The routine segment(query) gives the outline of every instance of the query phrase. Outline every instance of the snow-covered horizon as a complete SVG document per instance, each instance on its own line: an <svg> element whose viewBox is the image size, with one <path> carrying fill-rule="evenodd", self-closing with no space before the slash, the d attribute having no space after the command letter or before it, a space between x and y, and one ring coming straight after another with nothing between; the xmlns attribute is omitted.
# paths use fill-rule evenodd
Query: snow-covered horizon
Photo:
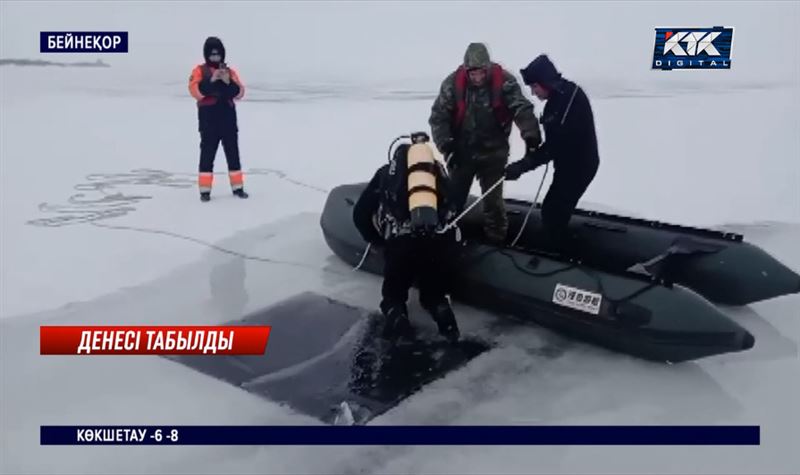
<svg viewBox="0 0 800 475"><path fill-rule="evenodd" d="M691 77L716 82L776 78L799 81L800 73L791 58L797 58L800 48L792 39L800 7L794 2L674 2L655 4L620 2L476 2L464 1L400 2L232 2L210 13L206 1L163 2L145 5L138 2L45 1L37 2L7 1L0 6L3 41L0 45L0 57L32 57L60 61L64 54L39 54L39 31L129 31L130 53L100 56L114 67L136 78L158 76L183 79L194 63L200 61L204 38L216 34L226 43L227 62L239 68L248 77L333 81L361 79L400 80L443 77L461 62L466 45L473 40L487 43L494 58L515 73L540 53L548 53L568 76L580 78L597 77L620 80L637 79L654 82L671 82L687 75L650 70L655 27L728 26L735 28L732 69L721 74L717 71L691 72ZM69 55L71 59L95 60L100 55Z"/></svg>

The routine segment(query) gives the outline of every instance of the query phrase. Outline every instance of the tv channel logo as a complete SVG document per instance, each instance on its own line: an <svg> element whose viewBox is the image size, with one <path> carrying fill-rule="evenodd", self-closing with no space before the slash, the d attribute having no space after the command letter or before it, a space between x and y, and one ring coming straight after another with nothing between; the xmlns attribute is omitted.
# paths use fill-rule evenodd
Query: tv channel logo
<svg viewBox="0 0 800 475"><path fill-rule="evenodd" d="M652 69L668 70L683 69L700 69L705 70L712 69L730 69L733 37L733 28L717 26L710 28L656 28L655 42Z"/></svg>
<svg viewBox="0 0 800 475"><path fill-rule="evenodd" d="M128 53L128 32L40 32L40 53Z"/></svg>

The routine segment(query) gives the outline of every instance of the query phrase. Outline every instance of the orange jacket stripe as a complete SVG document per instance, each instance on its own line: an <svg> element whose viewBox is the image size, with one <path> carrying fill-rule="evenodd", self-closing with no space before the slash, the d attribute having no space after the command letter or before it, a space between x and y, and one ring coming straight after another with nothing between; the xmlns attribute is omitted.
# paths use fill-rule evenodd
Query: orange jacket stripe
<svg viewBox="0 0 800 475"><path fill-rule="evenodd" d="M198 101L203 99L204 97L200 92L199 85L203 77L202 66L198 64L193 70L190 77L189 84L188 88L191 95Z"/></svg>
<svg viewBox="0 0 800 475"><path fill-rule="evenodd" d="M240 99L244 96L245 88L238 74L235 69L229 68L231 80L236 83L240 87L240 91L234 99Z"/></svg>

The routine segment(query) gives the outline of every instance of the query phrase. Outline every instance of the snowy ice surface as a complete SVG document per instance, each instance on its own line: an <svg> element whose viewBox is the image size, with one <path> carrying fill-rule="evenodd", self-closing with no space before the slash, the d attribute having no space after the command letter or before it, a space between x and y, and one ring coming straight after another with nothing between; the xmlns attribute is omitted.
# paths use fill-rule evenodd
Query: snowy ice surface
<svg viewBox="0 0 800 475"><path fill-rule="evenodd" d="M5 67L2 72L2 237L2 317L56 307L67 302L87 300L119 288L146 282L201 255L205 248L162 236L96 229L89 225L42 226L42 221L64 213L40 212L39 206L63 207L74 194L79 201L102 199L103 192L85 188L88 175L128 173L139 168L165 171L186 188L147 185L120 185L104 192L151 197L128 204L136 209L119 218L94 223L144 227L183 234L211 242L269 221L303 211L320 211L327 189L340 183L368 180L384 159L391 138L412 130L426 129L430 100L377 100L340 94L333 98L260 102L250 99L240 103L240 144L244 169L253 198L246 202L231 200L226 182L224 157L219 150L214 202L200 207L194 186L198 146L194 106L186 96L185 84L137 84L127 90L111 70L46 70ZM762 222L799 222L800 140L800 118L796 113L800 92L796 87L749 89L712 94L673 94L658 98L594 98L602 165L584 200L600 208L693 225ZM533 197L544 168L506 186L509 196ZM511 156L519 157L522 143L514 131Z"/></svg>
<svg viewBox="0 0 800 475"><path fill-rule="evenodd" d="M54 5L2 3L0 57L35 57L37 50L18 38L63 27L58 17L77 28L128 29L145 37L140 48L107 69L1 68L0 73L0 468L3 473L488 473L796 473L800 467L800 417L799 296L788 296L729 312L757 338L752 351L673 366L651 364L569 340L537 327L517 326L488 313L456 305L463 332L493 339L499 346L371 422L375 424L759 424L763 430L761 447L497 447L478 450L453 447L39 447L39 424L316 424L320 422L158 357L39 357L39 324L208 324L226 321L308 289L370 308L377 305L380 279L348 270L326 247L317 224L326 189L341 183L367 180L385 158L387 145L396 135L426 128L431 96L476 30L460 31L423 50L438 25L434 9L453 12L452 3L437 5L419 20L427 32L407 45L395 38L372 42L334 35L336 23L313 19L303 27L330 42L299 42L291 53L276 47L279 38L305 17L286 5L285 25L266 13L244 15L248 2L224 9L245 27L222 35L249 88L239 107L241 151L250 201L231 198L224 174L218 174L211 203L200 204L194 184L198 147L195 111L184 84L193 60L182 63L168 58L197 56L202 38L218 24L188 21L187 34L170 36L159 18L195 13L184 4L162 4L129 24L152 25L150 37L112 14L110 4ZM794 269L800 271L800 128L797 42L788 41L800 15L798 4L700 4L689 17L654 6L625 5L635 29L607 28L614 12L592 4L503 4L502 8L528 10L509 19L513 27L485 34L494 52L515 69L539 52L539 46L518 46L529 25L566 74L585 86L594 106L602 161L599 174L584 198L586 206L663 220L737 230ZM737 66L729 74L648 72L653 27L686 23L735 25ZM121 202L77 185L111 180L141 168L169 173L146 184L120 184L104 192L135 196L122 216L54 227L50 219L69 214L43 211L68 204L74 218L90 206L68 202L105 199L105 206L119 210ZM363 25L365 39L403 22L368 23L365 17L410 18L412 10L397 4L339 12L340 30ZM619 64L611 67L596 54L586 61L576 38L597 38L597 52L621 51ZM543 172L538 171L506 187L509 195L531 198ZM480 5L463 4L457 9L470 29ZM646 46L628 49L625 31ZM152 59L160 77L138 69ZM511 155L519 156L522 144L514 132ZM342 65L332 56L331 47L346 51ZM358 46L377 73L356 59ZM419 57L419 67L390 71ZM266 15L274 28L255 28ZM568 31L554 27L576 16ZM312 4L333 16L337 12L325 4ZM85 21L89 6L100 22ZM36 15L53 21L15 21ZM215 170L226 171L221 150Z"/></svg>

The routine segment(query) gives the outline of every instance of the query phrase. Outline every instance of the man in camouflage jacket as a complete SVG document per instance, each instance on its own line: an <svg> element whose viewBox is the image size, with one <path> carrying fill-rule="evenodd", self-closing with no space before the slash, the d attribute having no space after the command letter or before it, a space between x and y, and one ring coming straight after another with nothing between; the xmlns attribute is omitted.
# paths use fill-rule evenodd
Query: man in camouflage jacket
<svg viewBox="0 0 800 475"><path fill-rule="evenodd" d="M434 142L441 153L448 159L448 168L452 180L453 200L460 210L464 207L473 181L476 176L484 193L503 176L509 155L509 138L513 122L517 125L526 144L526 152L535 150L541 142L539 123L535 115L532 103L525 98L517 81L513 75L491 60L486 46L481 43L471 43L465 52L463 65L446 78L432 107L429 121ZM502 183L483 200L484 230L487 239L496 243L504 242L507 232L508 222L504 207Z"/></svg>

